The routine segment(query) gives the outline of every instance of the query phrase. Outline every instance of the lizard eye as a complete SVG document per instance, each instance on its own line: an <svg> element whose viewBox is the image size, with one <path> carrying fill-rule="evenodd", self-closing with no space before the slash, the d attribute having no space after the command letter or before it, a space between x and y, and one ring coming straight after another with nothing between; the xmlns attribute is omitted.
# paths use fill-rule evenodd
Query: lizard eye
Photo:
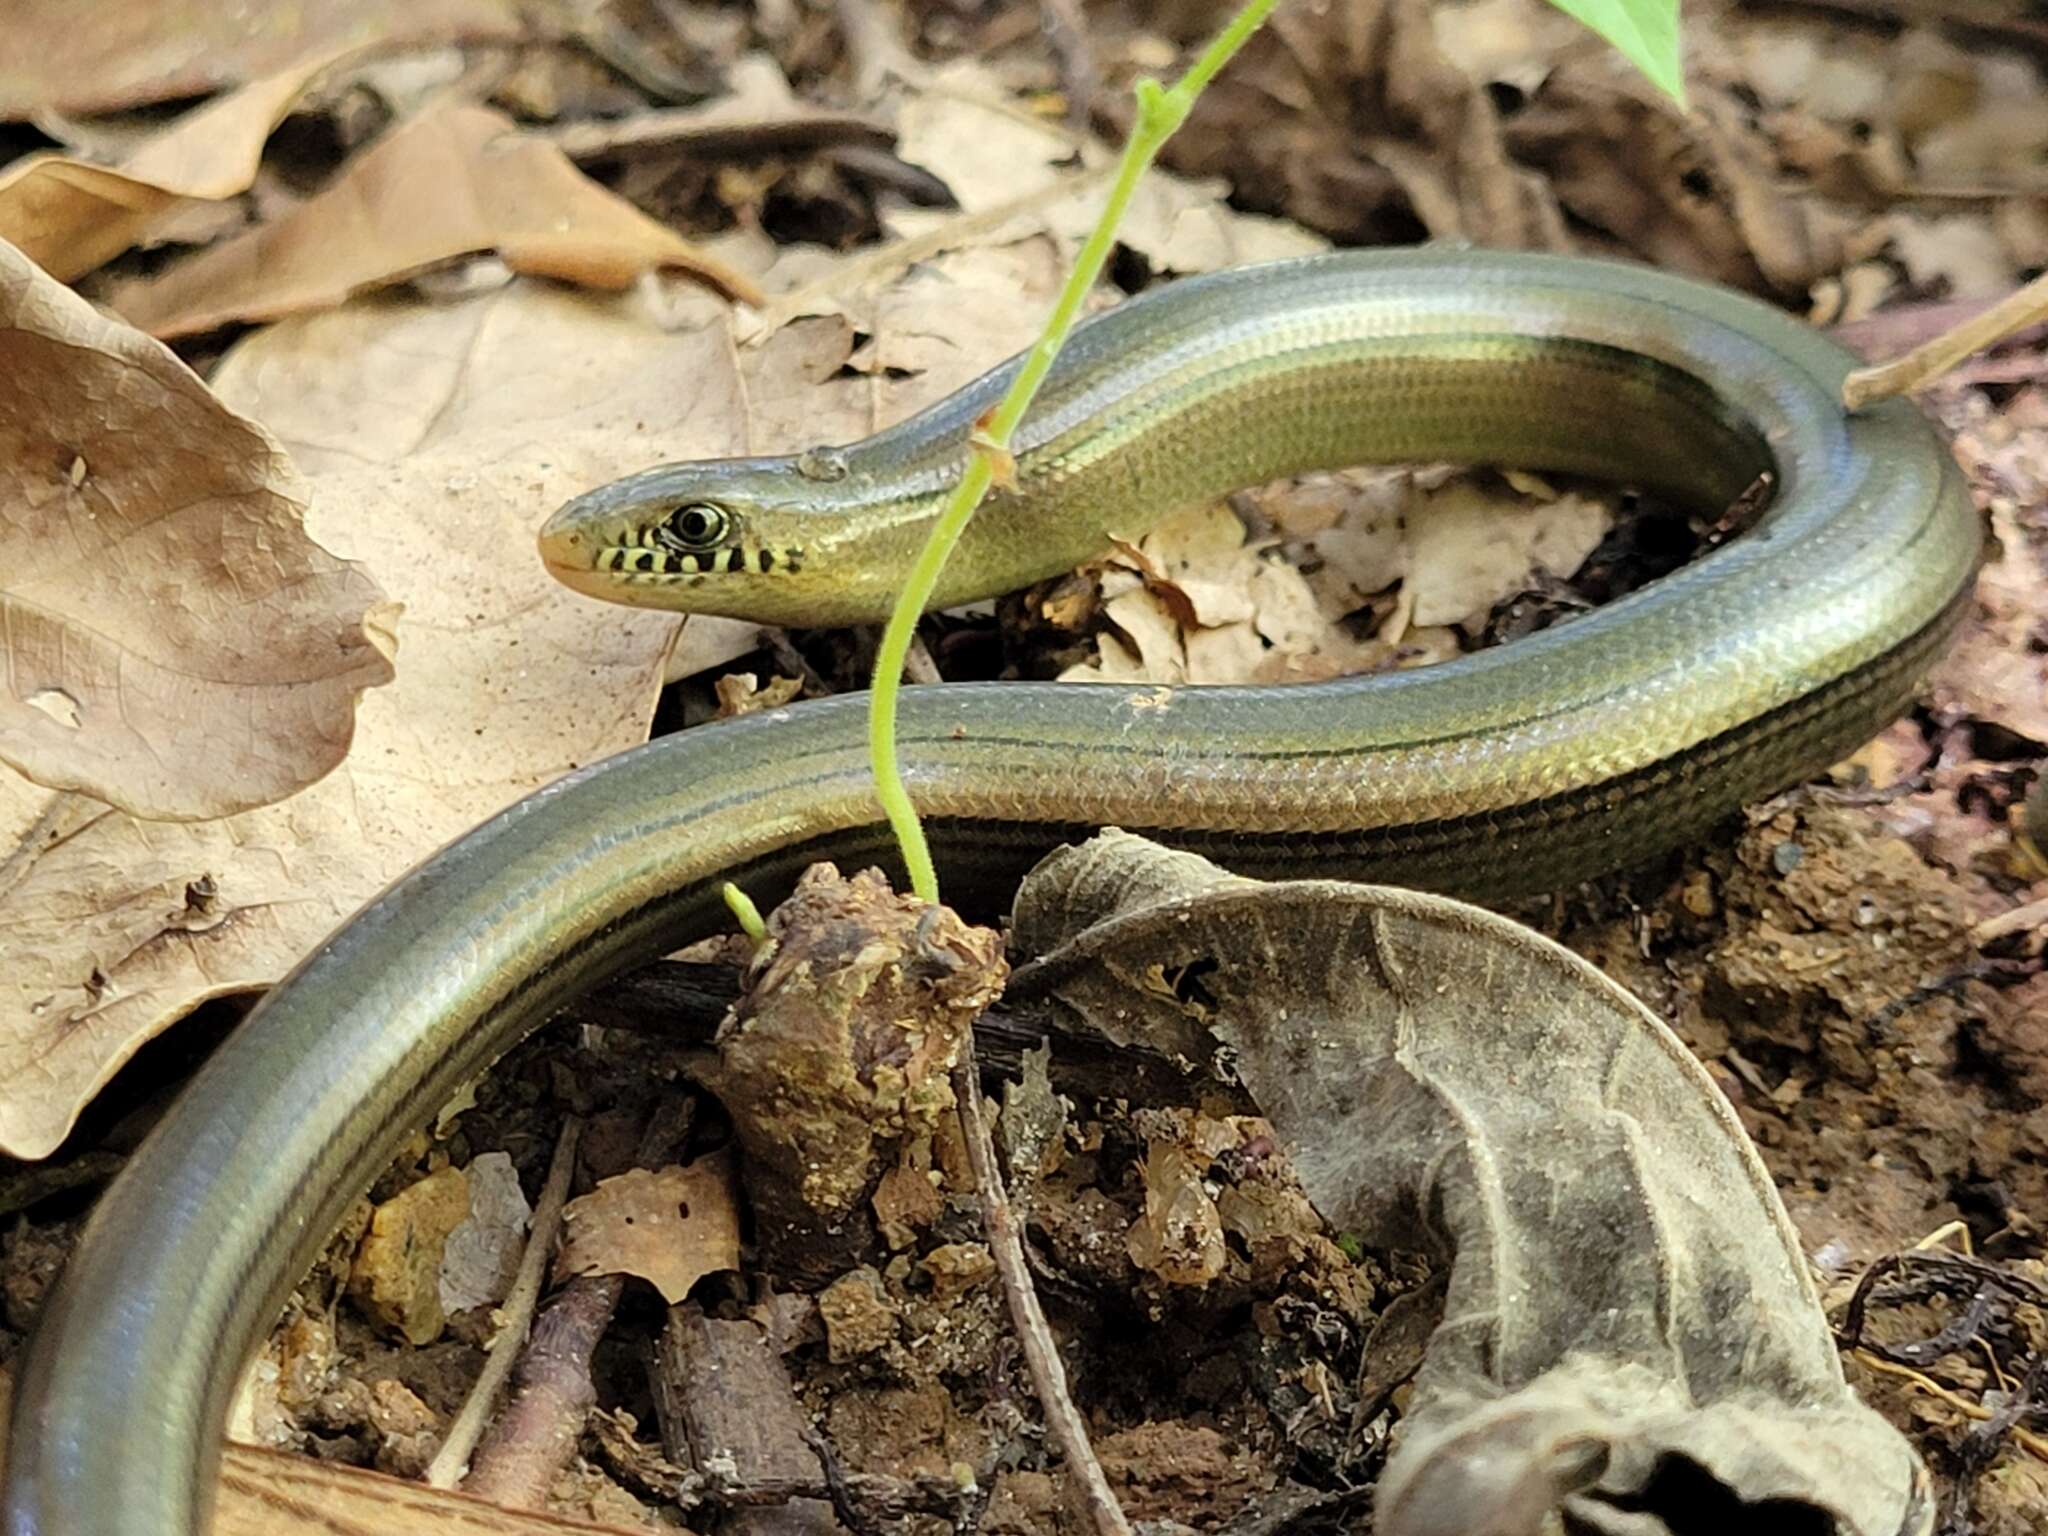
<svg viewBox="0 0 2048 1536"><path fill-rule="evenodd" d="M678 508L668 519L667 530L677 542L690 549L712 548L724 543L730 520L728 514L720 507L706 503L691 503Z"/></svg>

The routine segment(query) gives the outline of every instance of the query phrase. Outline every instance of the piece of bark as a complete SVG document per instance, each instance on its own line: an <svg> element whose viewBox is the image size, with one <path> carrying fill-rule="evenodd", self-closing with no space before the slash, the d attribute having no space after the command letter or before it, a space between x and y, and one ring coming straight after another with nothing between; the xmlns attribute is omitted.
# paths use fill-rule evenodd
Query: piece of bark
<svg viewBox="0 0 2048 1536"><path fill-rule="evenodd" d="M814 1485L820 1477L819 1461L807 1442L808 1420L796 1397L785 1367L756 1323L708 1318L694 1303L672 1307L655 1355L654 1394L665 1451L676 1464L696 1467L717 1494L788 1484ZM836 1532L842 1529L825 1500L797 1497L776 1508L742 1509L735 1513L727 1528L753 1536Z"/></svg>
<svg viewBox="0 0 2048 1536"><path fill-rule="evenodd" d="M254 1447L229 1444L218 1480L212 1536L642 1536L623 1528L538 1513L507 1510L467 1494L441 1490L378 1473ZM0 1432L7 1426L12 1378L0 1374Z"/></svg>

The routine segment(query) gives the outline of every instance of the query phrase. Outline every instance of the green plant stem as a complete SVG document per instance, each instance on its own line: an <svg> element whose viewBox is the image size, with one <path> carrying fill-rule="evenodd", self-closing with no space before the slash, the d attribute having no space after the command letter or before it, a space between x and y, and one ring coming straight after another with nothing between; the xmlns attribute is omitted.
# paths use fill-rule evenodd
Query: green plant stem
<svg viewBox="0 0 2048 1536"><path fill-rule="evenodd" d="M902 672L917 621L930 601L947 558L996 478L998 465L1007 465L1011 440L1066 340L1113 249L1115 233L1142 178L1167 140L1185 119L1202 90L1266 19L1278 0L1250 0L1170 88L1146 78L1136 84L1137 115L1101 214L1083 245L1045 327L1002 400L976 429L966 470L913 565L878 646L869 714L869 745L877 795L901 849L913 892L934 903L940 896L930 851L900 769L896 728Z"/></svg>

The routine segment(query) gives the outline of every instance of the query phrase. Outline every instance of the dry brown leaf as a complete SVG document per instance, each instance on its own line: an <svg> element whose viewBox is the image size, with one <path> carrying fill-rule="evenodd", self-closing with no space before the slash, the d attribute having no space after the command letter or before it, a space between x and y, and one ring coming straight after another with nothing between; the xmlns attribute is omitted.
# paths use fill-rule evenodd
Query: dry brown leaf
<svg viewBox="0 0 2048 1536"><path fill-rule="evenodd" d="M252 337L226 359L215 389L283 436L313 484L313 536L361 562L406 609L398 624L405 663L393 685L367 695L351 760L318 784L276 805L215 822L143 824L100 803L0 774L0 1059L0 1144L16 1155L46 1155L96 1088L140 1043L208 997L266 986L350 911L427 851L564 770L642 740L675 621L580 601L550 581L530 552L533 528L568 495L652 458L721 452L732 437L741 390L721 328L675 339L639 321L628 305L523 283L458 306L374 303L286 324ZM724 308L704 295L707 323Z"/></svg>
<svg viewBox="0 0 2048 1536"><path fill-rule="evenodd" d="M29 155L0 170L0 234L59 280L68 281L92 270L146 238L168 213L193 200L226 199L247 190L254 180L265 141L309 82L336 56L330 52L302 60L183 116L113 168L61 154Z"/></svg>
<svg viewBox="0 0 2048 1536"><path fill-rule="evenodd" d="M1193 119L1169 145L1166 158L1182 170L1225 175L1255 207L1285 210L1315 229L1351 244L1408 238L1417 220L1435 237L1514 247L1568 249L1570 244L1554 198L1540 180L1509 159L1496 111L1481 85L1444 56L1425 0L1358 0L1344 5L1283 7L1205 94ZM1214 24L1201 12L1200 29Z"/></svg>
<svg viewBox="0 0 2048 1536"><path fill-rule="evenodd" d="M601 1181L592 1193L572 1201L563 1209L564 1238L554 1266L557 1283L577 1275L630 1274L649 1281L671 1305L680 1302L703 1275L739 1267L738 1188L730 1152L719 1152L684 1167L672 1165L657 1171L638 1169Z"/></svg>
<svg viewBox="0 0 2048 1536"><path fill-rule="evenodd" d="M350 746L358 694L391 680L389 615L374 580L306 536L304 481L267 431L227 409L162 345L104 316L1 242L0 249L0 553L0 760L44 786L81 792L148 818L194 818L225 815L282 799L332 771Z"/></svg>
<svg viewBox="0 0 2048 1536"><path fill-rule="evenodd" d="M214 380L223 398L276 429L314 485L310 527L325 544L361 562L404 607L400 677L365 700L352 758L317 786L275 806L218 822L146 827L97 803L0 777L0 1149L21 1157L47 1154L94 1091L140 1043L205 998L269 984L352 909L429 850L562 771L642 740L676 629L672 617L591 603L552 583L531 553L533 529L570 494L656 462L851 440L924 404L1027 342L1061 275L1051 241L963 251L922 264L900 293L862 301L860 327L884 338L892 328L957 338L953 361L912 379L843 375L854 327L839 317L801 320L744 349L732 345L730 306L697 288L666 291L657 322L643 293L611 300L528 282L443 307L385 298L287 322L240 343Z"/></svg>
<svg viewBox="0 0 2048 1536"><path fill-rule="evenodd" d="M51 111L87 115L201 95L280 71L295 60L347 46L518 40L527 32L515 0L322 0L317 4L262 7L257 25L255 9L211 0L94 0L88 17L73 0L8 0L3 31L16 45L0 49L0 121Z"/></svg>
<svg viewBox="0 0 2048 1536"><path fill-rule="evenodd" d="M1778 186L1772 149L1732 103L1710 89L1695 90L1694 110L1683 114L1618 60L1603 53L1560 67L1507 126L1507 139L1518 158L1545 171L1562 205L1636 257L1743 288L1770 286L1801 297L1813 283L1841 266L1847 219L1812 198L1793 195Z"/></svg>
<svg viewBox="0 0 2048 1536"><path fill-rule="evenodd" d="M553 144L517 132L507 117L482 108L454 104L413 118L345 167L334 183L280 220L204 251L157 276L120 285L111 304L140 327L163 337L203 332L237 320L263 320L334 307L356 293L382 287L466 256L494 250L512 270L601 289L620 289L650 270L677 269L702 277L738 299L759 301L759 288L748 274L699 248L581 174Z"/></svg>
<svg viewBox="0 0 2048 1536"><path fill-rule="evenodd" d="M1938 708L1996 724L2048 751L2048 537L2030 538L2011 508L1994 504L1990 516L1998 547L1979 574L1974 610L1931 681Z"/></svg>
<svg viewBox="0 0 2048 1536"><path fill-rule="evenodd" d="M547 136L578 163L632 158L639 155L728 154L742 150L761 152L830 143L888 144L894 136L882 122L868 115L819 107L796 97L779 65L766 54L751 54L734 61L726 71L724 93L700 105L643 112L619 119L566 123Z"/></svg>

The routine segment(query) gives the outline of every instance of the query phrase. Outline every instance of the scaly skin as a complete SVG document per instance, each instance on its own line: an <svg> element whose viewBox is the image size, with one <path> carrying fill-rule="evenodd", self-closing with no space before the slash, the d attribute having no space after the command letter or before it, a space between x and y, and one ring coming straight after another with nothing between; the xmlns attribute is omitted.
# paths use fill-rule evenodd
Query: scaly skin
<svg viewBox="0 0 2048 1536"><path fill-rule="evenodd" d="M910 690L900 732L911 792L929 818L948 895L993 900L1035 855L1077 830L1108 824L1149 831L1251 873L1353 873L1483 897L1564 884L1679 844L1731 809L1847 752L1904 706L1962 603L1978 557L1979 524L1954 466L1926 423L1904 402L1845 418L1836 400L1848 357L1785 316L1732 294L1632 267L1543 257L1430 251L1339 255L1191 280L1122 306L1078 331L1020 437L1018 489L983 510L951 564L938 602L988 595L1058 570L1188 501L1314 464L1448 458L1615 475L1718 509L1770 468L1777 497L1749 533L1649 589L1526 641L1430 669L1279 690L970 685ZM813 856L873 857L882 845L866 771L863 699L848 696L689 731L573 774L461 838L375 899L282 982L208 1064L103 1198L41 1320L18 1379L3 1507L10 1536L130 1536L203 1530L223 1417L241 1365L347 1205L454 1089L574 994L723 924L722 880L771 898ZM961 454L965 430L1006 381L1001 370L920 416L844 451L656 469L585 496L547 525L543 555L570 585L605 598L812 623L879 618ZM709 505L724 515L715 549L743 551L683 572L681 509ZM675 559L674 576L619 572L609 546Z"/></svg>

